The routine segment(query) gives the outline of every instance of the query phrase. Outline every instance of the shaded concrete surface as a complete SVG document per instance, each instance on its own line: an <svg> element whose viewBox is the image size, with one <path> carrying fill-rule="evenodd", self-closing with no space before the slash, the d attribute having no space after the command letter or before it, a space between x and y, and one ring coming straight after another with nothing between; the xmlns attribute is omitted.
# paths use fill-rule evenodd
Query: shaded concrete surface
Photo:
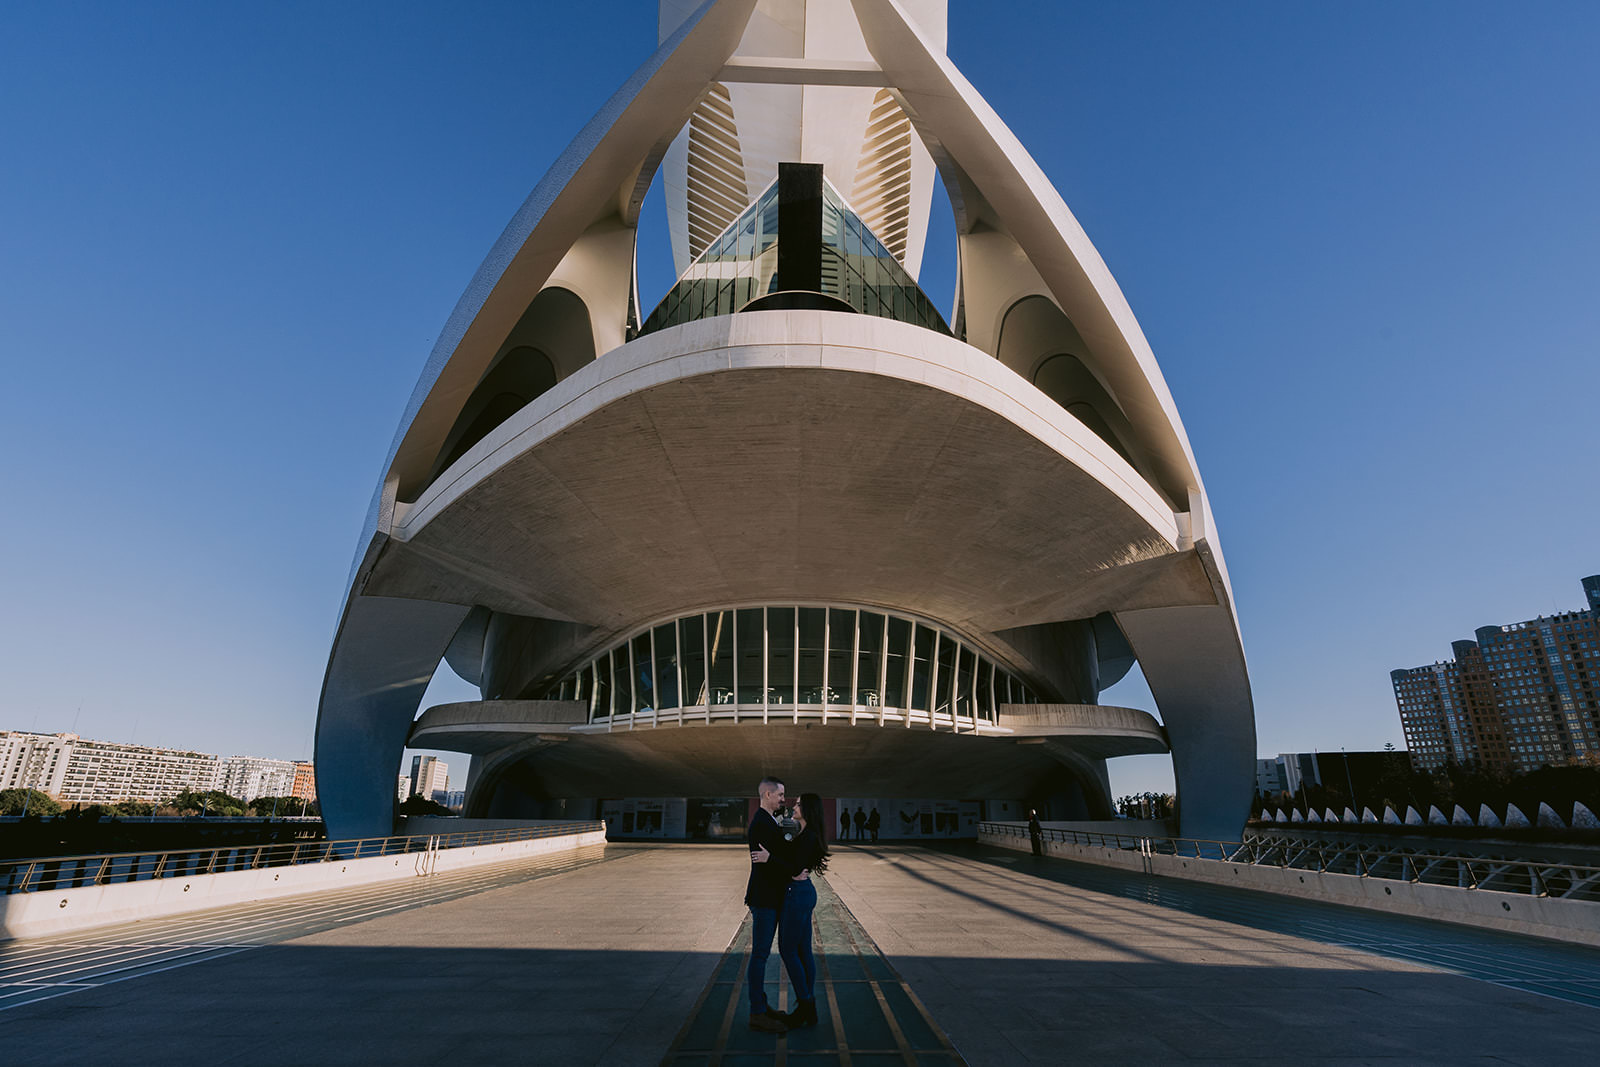
<svg viewBox="0 0 1600 1067"><path fill-rule="evenodd" d="M1599 952L1213 887L1158 885L1169 881L977 847L946 849L846 847L836 850L829 883L968 1061L975 1065L1274 1060L1330 1064L1387 1062L1540 1064L1587 1061L1600 1044Z"/></svg>
<svg viewBox="0 0 1600 1067"><path fill-rule="evenodd" d="M824 876L814 876L818 897L813 919L813 943L817 967L814 993L819 1024L780 1035L749 1030L745 976L751 949L751 922L746 919L662 1064L666 1067L760 1067L793 1064L820 1067L916 1064L920 1067L961 1067L963 1062L934 1022L829 887ZM768 961L766 989L779 1011L794 1008L794 995L776 953Z"/></svg>
<svg viewBox="0 0 1600 1067"><path fill-rule="evenodd" d="M0 1061L9 1066L74 1063L440 1063L656 1064L665 1054L745 916L742 897L748 862L743 848L688 845L660 848L609 845L605 860L529 879L538 863L509 866L496 879L480 875L467 892L440 900L377 897L343 910L339 924L316 922L311 933L281 921L265 936L253 927L231 944L227 908L191 920L212 926L200 947L178 927L137 925L90 939L14 943L0 959L17 978L40 953L89 952L115 942L118 953L158 953L168 941L201 953L101 977L70 992L0 1012ZM73 964L35 965L33 979L73 982L83 977Z"/></svg>

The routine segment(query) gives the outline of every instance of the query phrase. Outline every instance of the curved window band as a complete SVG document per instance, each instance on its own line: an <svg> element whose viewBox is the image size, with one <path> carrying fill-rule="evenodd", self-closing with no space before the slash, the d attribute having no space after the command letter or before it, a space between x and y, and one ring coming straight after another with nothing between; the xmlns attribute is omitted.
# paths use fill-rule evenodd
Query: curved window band
<svg viewBox="0 0 1600 1067"><path fill-rule="evenodd" d="M678 709L730 707L795 709L809 707L925 713L995 723L1001 703L1034 703L1038 697L1030 687L952 632L919 620L864 608L776 605L701 612L641 629L585 663L537 695L541 699L579 700L588 705L590 722L606 722L615 716Z"/></svg>

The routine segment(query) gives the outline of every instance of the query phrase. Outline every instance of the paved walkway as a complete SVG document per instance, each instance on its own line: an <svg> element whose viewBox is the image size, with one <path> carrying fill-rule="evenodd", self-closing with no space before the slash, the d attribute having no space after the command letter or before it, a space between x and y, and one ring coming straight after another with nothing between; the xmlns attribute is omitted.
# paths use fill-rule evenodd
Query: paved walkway
<svg viewBox="0 0 1600 1067"><path fill-rule="evenodd" d="M663 1063L664 1067L753 1067L764 1064L861 1067L917 1065L956 1067L964 1062L932 1018L829 887L824 876L815 877L818 901L814 916L818 1025L779 1036L749 1030L745 976L751 944L751 924L747 918ZM792 992L775 951L767 963L767 990L781 1011L793 1008Z"/></svg>
<svg viewBox="0 0 1600 1067"><path fill-rule="evenodd" d="M834 889L971 1064L1158 1063L1187 1060L1319 1063L1588 1063L1600 1042L1600 955L1597 951L1235 890L1155 878L994 849L841 849L830 878Z"/></svg>
<svg viewBox="0 0 1600 1067"><path fill-rule="evenodd" d="M748 1033L741 1018L745 853L737 846L611 846L396 884L0 945L0 1061L9 1066L84 1062L630 1064L872 1064L1162 1063L1180 1061L1587 1063L1600 1040L1600 952L985 849L840 847L819 898L817 937L823 958L823 1026L781 1038ZM770 989L784 988L774 956Z"/></svg>
<svg viewBox="0 0 1600 1067"><path fill-rule="evenodd" d="M16 1004L0 1013L0 1062L9 1067L65 1063L368 1064L657 1064L690 1011L743 918L742 893L749 862L743 848L607 846L401 883L134 924L76 935L0 944L0 992Z"/></svg>

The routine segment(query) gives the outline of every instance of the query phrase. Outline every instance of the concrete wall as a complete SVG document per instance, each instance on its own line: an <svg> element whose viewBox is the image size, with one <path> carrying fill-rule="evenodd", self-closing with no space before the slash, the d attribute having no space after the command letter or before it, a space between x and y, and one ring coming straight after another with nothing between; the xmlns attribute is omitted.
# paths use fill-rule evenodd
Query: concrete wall
<svg viewBox="0 0 1600 1067"><path fill-rule="evenodd" d="M1600 903L1408 882L1396 880L1161 855L1145 855L1137 851L1046 840L1045 849L1048 856L1168 877L1173 877L1499 931L1600 946ZM1029 838L979 832L979 843L1029 852Z"/></svg>
<svg viewBox="0 0 1600 1067"><path fill-rule="evenodd" d="M0 940L63 933L122 922L162 917L232 904L295 896L366 884L407 879L502 861L606 843L603 830L568 835L441 850L431 855L423 852L206 875L157 879L108 885L15 894L0 897Z"/></svg>
<svg viewBox="0 0 1600 1067"><path fill-rule="evenodd" d="M1041 826L1046 829L1087 833L1128 836L1170 837L1174 835L1175 820L1114 819L1110 820L1071 821L1042 821Z"/></svg>
<svg viewBox="0 0 1600 1067"><path fill-rule="evenodd" d="M473 818L453 816L409 816L401 819L398 834L408 836L445 835L472 832L490 832L524 830L542 825L556 825L571 824L575 819L511 819ZM597 815L591 821L600 821Z"/></svg>

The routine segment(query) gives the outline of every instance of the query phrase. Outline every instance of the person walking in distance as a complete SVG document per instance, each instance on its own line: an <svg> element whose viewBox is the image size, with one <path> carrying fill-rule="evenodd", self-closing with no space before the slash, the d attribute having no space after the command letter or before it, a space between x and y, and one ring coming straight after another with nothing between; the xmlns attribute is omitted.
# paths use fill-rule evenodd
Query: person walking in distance
<svg viewBox="0 0 1600 1067"><path fill-rule="evenodd" d="M747 989L750 1029L779 1034L788 1030L784 1015L772 1008L765 994L764 983L766 969L791 873L778 864L766 862L772 852L784 852L787 844L775 817L785 802L784 783L769 775L758 783L758 807L747 828L747 841L752 861L745 899L751 918L751 956L747 971Z"/></svg>
<svg viewBox="0 0 1600 1067"><path fill-rule="evenodd" d="M1042 827L1038 818L1036 809L1029 809L1028 829L1031 842L1033 855L1043 857Z"/></svg>
<svg viewBox="0 0 1600 1067"><path fill-rule="evenodd" d="M850 814L847 806L841 805L839 817L839 829L838 840L841 842L848 842L850 826Z"/></svg>
<svg viewBox="0 0 1600 1067"><path fill-rule="evenodd" d="M854 840L859 842L865 840L865 833L866 817L865 813L859 804L855 810L852 819L855 834Z"/></svg>
<svg viewBox="0 0 1600 1067"><path fill-rule="evenodd" d="M880 813L875 805L868 815L866 823L866 828L870 836L870 842L877 845L879 838L879 833L882 821Z"/></svg>

